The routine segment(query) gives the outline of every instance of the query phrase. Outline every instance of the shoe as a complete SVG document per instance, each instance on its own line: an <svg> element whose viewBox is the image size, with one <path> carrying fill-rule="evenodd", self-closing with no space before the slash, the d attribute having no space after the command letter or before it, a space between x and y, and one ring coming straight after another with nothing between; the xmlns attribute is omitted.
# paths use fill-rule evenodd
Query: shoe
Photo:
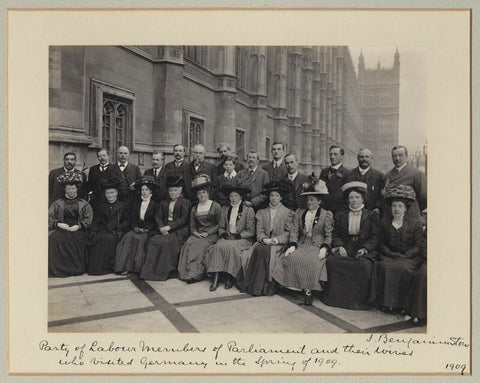
<svg viewBox="0 0 480 383"><path fill-rule="evenodd" d="M305 290L304 295L304 304L307 305L312 305L313 301L313 295L311 291L312 290Z"/></svg>
<svg viewBox="0 0 480 383"><path fill-rule="evenodd" d="M131 274L129 271L124 271L119 275L123 276L127 276Z"/></svg>
<svg viewBox="0 0 480 383"><path fill-rule="evenodd" d="M393 314L394 312L393 308L391 307L384 306L381 311L388 314Z"/></svg>
<svg viewBox="0 0 480 383"><path fill-rule="evenodd" d="M276 281L272 281L270 282L269 282L266 293L266 296L273 296L275 293L277 289L278 285Z"/></svg>
<svg viewBox="0 0 480 383"><path fill-rule="evenodd" d="M419 326L417 327L424 326L425 326L427 322L426 318L420 319L418 317L414 317L409 320L410 324L412 324L414 326Z"/></svg>
<svg viewBox="0 0 480 383"><path fill-rule="evenodd" d="M216 290L218 286L218 279L219 275L218 272L216 273L215 274L214 278L210 287L210 291L212 291L212 292Z"/></svg>
<svg viewBox="0 0 480 383"><path fill-rule="evenodd" d="M225 289L231 289L233 286L233 281L231 276L227 276L227 278L225 282Z"/></svg>

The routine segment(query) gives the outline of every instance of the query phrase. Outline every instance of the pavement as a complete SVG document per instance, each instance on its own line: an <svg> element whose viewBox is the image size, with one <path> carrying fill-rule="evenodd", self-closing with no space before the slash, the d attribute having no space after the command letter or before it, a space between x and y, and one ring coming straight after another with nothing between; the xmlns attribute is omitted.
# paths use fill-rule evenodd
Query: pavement
<svg viewBox="0 0 480 383"><path fill-rule="evenodd" d="M99 276L84 275L75 277L63 278L49 278L48 305L48 332L107 332L130 333L150 332L173 333L393 333L426 333L426 327L413 327L403 316L387 314L375 309L365 311L341 309L324 305L314 293L313 306L305 306L299 293L280 288L276 295L269 297L256 297L241 293L235 287L226 290L222 282L216 291L209 292L210 281L208 279L189 285L177 279L170 279L166 281L146 281L139 279L136 275L122 276L114 274Z"/></svg>

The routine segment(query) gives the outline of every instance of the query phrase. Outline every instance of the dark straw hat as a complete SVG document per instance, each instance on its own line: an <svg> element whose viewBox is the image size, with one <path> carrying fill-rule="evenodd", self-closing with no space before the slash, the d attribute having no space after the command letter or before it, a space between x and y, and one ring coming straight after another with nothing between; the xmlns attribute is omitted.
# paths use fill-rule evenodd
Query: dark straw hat
<svg viewBox="0 0 480 383"><path fill-rule="evenodd" d="M120 184L118 178L113 177L113 178L108 179L104 180L101 181L100 186L103 190L110 189L118 189Z"/></svg>
<svg viewBox="0 0 480 383"><path fill-rule="evenodd" d="M143 185L145 185L152 189L158 188L160 186L155 182L155 178L152 176L148 175L144 175L135 182L135 187L136 189L140 189Z"/></svg>
<svg viewBox="0 0 480 383"><path fill-rule="evenodd" d="M415 192L411 187L407 185L391 185L386 188L385 193L385 199L388 204L395 200L399 200L410 203L416 200L416 196Z"/></svg>
<svg viewBox="0 0 480 383"><path fill-rule="evenodd" d="M224 194L228 195L232 192L236 192L242 196L244 196L252 191L248 188L244 186L243 186L242 182L237 178L233 178L235 179L229 181L225 183L221 189L221 190Z"/></svg>
<svg viewBox="0 0 480 383"><path fill-rule="evenodd" d="M82 184L83 181L81 172L76 170L73 170L64 172L59 176L57 178L58 183L64 185L78 185Z"/></svg>
<svg viewBox="0 0 480 383"><path fill-rule="evenodd" d="M192 192L196 192L202 189L210 190L209 189L209 188L211 184L210 178L208 175L204 174L200 174L194 179L193 180L191 186L191 190Z"/></svg>
<svg viewBox="0 0 480 383"><path fill-rule="evenodd" d="M171 175L173 176L168 176L166 180L167 186L168 187L183 187L184 185L184 180L181 176L175 175Z"/></svg>

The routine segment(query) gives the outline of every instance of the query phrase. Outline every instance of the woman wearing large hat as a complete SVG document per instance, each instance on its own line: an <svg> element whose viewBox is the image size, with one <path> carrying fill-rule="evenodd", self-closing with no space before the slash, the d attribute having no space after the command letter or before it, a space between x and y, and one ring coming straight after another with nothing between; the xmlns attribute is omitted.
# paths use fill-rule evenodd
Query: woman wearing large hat
<svg viewBox="0 0 480 383"><path fill-rule="evenodd" d="M157 204L152 198L153 191L158 187L154 177L149 175L144 175L135 182L135 189L139 190L141 199L135 202L132 208L130 216L130 226L131 230L124 236L117 246L115 256L115 272L123 275L127 275L133 272L140 272L145 259L145 246L150 233L156 228L155 216L157 209Z"/></svg>
<svg viewBox="0 0 480 383"><path fill-rule="evenodd" d="M168 191L168 199L160 201L158 209L155 216L156 222L155 234L151 236L148 242L145 262L142 268L140 276L142 279L163 281L168 279L173 271L177 270L180 251L188 236L188 221L190 212L191 202L182 197L182 192L184 184L184 179L177 175L167 176L166 180Z"/></svg>
<svg viewBox="0 0 480 383"><path fill-rule="evenodd" d="M49 276L58 277L65 277L84 274L85 268L87 254L86 243L86 232L92 223L93 217L93 212L91 207L88 202L78 197L78 188L83 182L81 173L72 171L66 171L57 178L58 183L64 186L65 195L51 204L49 208L49 245L48 249L49 257Z"/></svg>
<svg viewBox="0 0 480 383"><path fill-rule="evenodd" d="M378 218L363 206L368 185L362 182L354 181L343 185L342 190L347 204L335 214L331 253L326 262L328 277L328 282L322 297L323 302L329 305L350 309L366 309L374 303L376 282L374 267L374 262L376 258L379 238Z"/></svg>
<svg viewBox="0 0 480 383"><path fill-rule="evenodd" d="M210 199L209 193L211 184L210 177L205 174L199 174L192 182L191 191L198 199L198 204L191 209L190 218L190 236L182 247L179 260L178 271L179 278L189 283L199 281L203 278L205 271L205 255L208 248L217 242L218 238L218 232L222 211L221 206L216 202Z"/></svg>
<svg viewBox="0 0 480 383"><path fill-rule="evenodd" d="M251 190L242 185L238 178L230 181L224 184L221 191L224 195L228 196L230 203L222 208L222 214L220 222L219 231L220 238L216 244L207 251L205 264L207 272L213 274L213 281L210 287L210 291L216 291L218 284L219 276L220 272L226 275L225 288L228 289L232 287L234 281L239 275L241 268L241 253L247 250L252 246L255 234L255 214L253 208L243 205L243 199Z"/></svg>
<svg viewBox="0 0 480 383"><path fill-rule="evenodd" d="M322 284L327 282L326 257L331 245L333 225L333 215L330 211L324 210L321 206L325 198L329 193L325 182L312 175L308 178L311 179L303 185L303 192L299 195L305 197L307 209L297 208L294 222L290 236L290 242L287 247L284 258L278 263L273 273L273 277L279 284L289 288L304 290L304 303L311 306L313 299L312 290L319 291L323 290Z"/></svg>
<svg viewBox="0 0 480 383"><path fill-rule="evenodd" d="M257 241L250 250L242 254L242 266L245 274L245 278L242 284L242 289L248 293L256 296L263 295L274 295L276 283L272 277L273 271L284 253L286 249L286 245L289 241L294 219L294 212L284 206L281 202L282 198L289 190L282 181L273 181L266 184L262 193L268 197L269 203L268 207L257 212L256 219L256 231Z"/></svg>
<svg viewBox="0 0 480 383"><path fill-rule="evenodd" d="M89 245L87 272L91 275L102 275L114 272L115 249L121 238L128 230L130 225L128 212L125 203L118 200L119 179L115 178L102 180L100 187L105 197L99 198L101 202L97 202L96 214L94 218L92 226L89 233L90 247Z"/></svg>
<svg viewBox="0 0 480 383"><path fill-rule="evenodd" d="M420 220L409 217L406 213L409 208L415 201L415 191L407 185L392 185L386 189L385 198L387 206L391 211L391 215L386 216L382 222L381 231L381 237L379 249L377 303L386 312L393 313L405 310L405 297L416 269L421 262L421 253L423 241L423 232Z"/></svg>

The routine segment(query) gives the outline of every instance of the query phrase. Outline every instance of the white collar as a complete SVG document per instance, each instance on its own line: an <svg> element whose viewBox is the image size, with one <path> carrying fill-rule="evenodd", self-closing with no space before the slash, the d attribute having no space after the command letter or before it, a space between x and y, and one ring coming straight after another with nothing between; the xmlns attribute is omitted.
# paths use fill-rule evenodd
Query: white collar
<svg viewBox="0 0 480 383"><path fill-rule="evenodd" d="M400 172L407 164L407 162L405 163L400 167L397 168L397 167L394 168L398 171L396 172Z"/></svg>
<svg viewBox="0 0 480 383"><path fill-rule="evenodd" d="M273 160L273 164L275 165L276 164L278 168L282 163L283 161L283 156L281 159L277 161L275 160Z"/></svg>
<svg viewBox="0 0 480 383"><path fill-rule="evenodd" d="M335 169L338 170L342 165L342 163L340 163L336 165L330 165L330 167Z"/></svg>
<svg viewBox="0 0 480 383"><path fill-rule="evenodd" d="M257 169L257 165L256 167L252 169L248 168L247 170L250 172L253 171L254 173Z"/></svg>
<svg viewBox="0 0 480 383"><path fill-rule="evenodd" d="M110 164L108 161L107 163L103 165L101 164L99 164L99 167L103 168L102 167L104 168L110 165Z"/></svg>
<svg viewBox="0 0 480 383"><path fill-rule="evenodd" d="M126 164L122 165L119 161L118 163L119 168L120 167L125 166L123 167L127 167L128 163L128 161L124 163Z"/></svg>
<svg viewBox="0 0 480 383"><path fill-rule="evenodd" d="M293 174L288 174L288 178L292 181L297 177L298 173L298 171L297 171Z"/></svg>
<svg viewBox="0 0 480 383"><path fill-rule="evenodd" d="M362 167L358 167L359 171L362 175L364 175L370 170L370 166L365 169L360 168Z"/></svg>
<svg viewBox="0 0 480 383"><path fill-rule="evenodd" d="M237 172L235 170L235 168L229 175L225 170L224 175L225 178L229 177L233 178L237 176Z"/></svg>

